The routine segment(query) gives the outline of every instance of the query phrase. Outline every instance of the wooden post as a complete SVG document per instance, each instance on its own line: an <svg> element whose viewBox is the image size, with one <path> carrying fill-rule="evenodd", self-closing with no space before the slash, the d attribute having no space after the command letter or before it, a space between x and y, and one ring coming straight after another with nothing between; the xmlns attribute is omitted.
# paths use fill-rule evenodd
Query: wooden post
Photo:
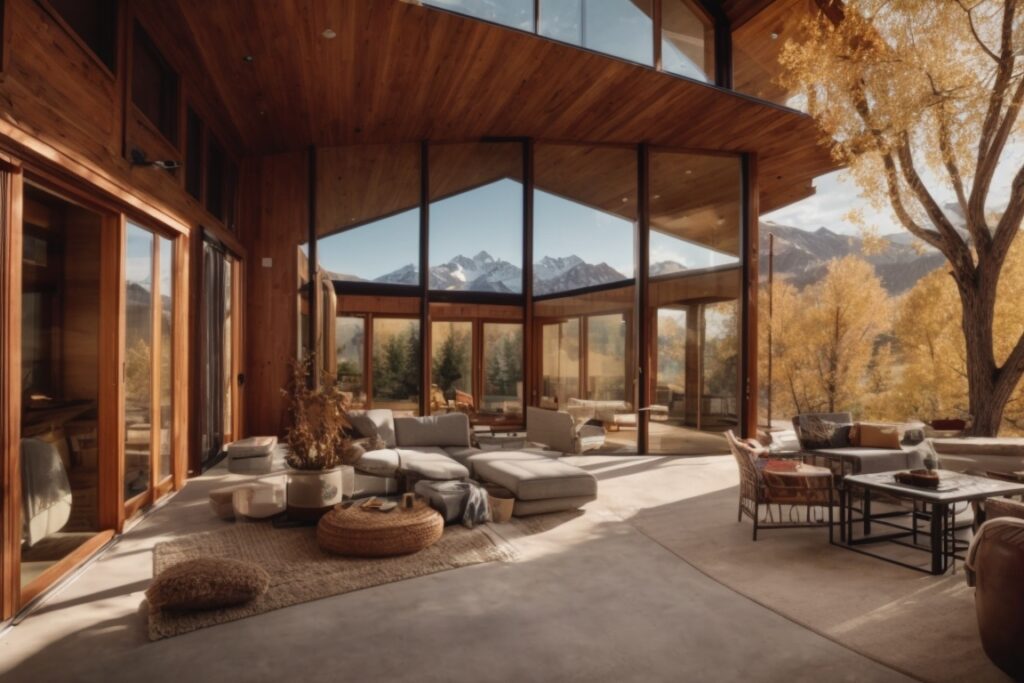
<svg viewBox="0 0 1024 683"><path fill-rule="evenodd" d="M743 159L742 171L743 179L743 274L742 297L743 314L741 329L742 404L741 415L741 434L747 438L756 438L758 423L758 345L759 227L758 162L755 154L746 154Z"/></svg>

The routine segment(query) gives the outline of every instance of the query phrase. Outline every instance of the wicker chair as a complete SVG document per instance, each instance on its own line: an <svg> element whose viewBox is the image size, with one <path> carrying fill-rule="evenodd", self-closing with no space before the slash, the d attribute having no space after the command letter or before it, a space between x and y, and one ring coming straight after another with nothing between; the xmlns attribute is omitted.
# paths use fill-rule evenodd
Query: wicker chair
<svg viewBox="0 0 1024 683"><path fill-rule="evenodd" d="M744 515L751 517L753 524L753 540L756 541L759 529L796 528L827 526L832 540L834 485L832 472L828 468L811 466L797 461L767 459L768 451L755 441L740 441L730 430L725 435L739 468L740 484L737 521L741 522ZM812 513L816 510L820 513L817 517Z"/></svg>

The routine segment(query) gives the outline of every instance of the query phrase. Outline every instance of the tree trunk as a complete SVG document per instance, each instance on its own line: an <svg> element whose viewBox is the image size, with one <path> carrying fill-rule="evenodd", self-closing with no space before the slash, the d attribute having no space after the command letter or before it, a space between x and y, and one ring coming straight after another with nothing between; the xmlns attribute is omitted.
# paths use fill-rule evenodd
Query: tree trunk
<svg viewBox="0 0 1024 683"><path fill-rule="evenodd" d="M995 313L995 293L999 270L991 263L978 263L972 278L958 278L962 305L962 325L966 347L969 411L972 422L966 433L971 436L997 436L1009 394L997 390L1000 372L994 358L993 329Z"/></svg>

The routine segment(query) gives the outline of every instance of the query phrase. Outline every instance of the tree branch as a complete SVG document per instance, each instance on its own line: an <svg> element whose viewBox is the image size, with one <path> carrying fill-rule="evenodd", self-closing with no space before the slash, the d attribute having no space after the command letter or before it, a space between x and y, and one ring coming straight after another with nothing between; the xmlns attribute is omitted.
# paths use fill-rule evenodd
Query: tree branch
<svg viewBox="0 0 1024 683"><path fill-rule="evenodd" d="M1016 173L1012 182L1010 199L1007 207L996 226L993 242L992 255L997 258L999 263L1007 256L1009 249L1020 230L1021 223L1024 219L1024 165Z"/></svg>
<svg viewBox="0 0 1024 683"><path fill-rule="evenodd" d="M971 8L966 7L963 2L963 0L957 0L957 3L960 7L967 15L968 21L972 35L982 50L998 64L1000 60L998 56L986 45L977 32L975 25L974 25L972 13L976 6Z"/></svg>

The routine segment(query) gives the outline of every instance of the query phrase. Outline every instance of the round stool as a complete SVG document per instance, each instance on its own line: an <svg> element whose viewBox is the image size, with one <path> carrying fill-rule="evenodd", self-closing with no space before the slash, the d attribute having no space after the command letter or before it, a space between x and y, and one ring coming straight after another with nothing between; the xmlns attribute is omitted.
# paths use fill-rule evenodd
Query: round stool
<svg viewBox="0 0 1024 683"><path fill-rule="evenodd" d="M442 537L444 521L441 515L422 500L417 500L412 509L396 508L388 512L365 510L355 505L345 509L337 506L321 517L317 527L317 541L320 548L324 551L341 555L361 557L384 557L415 553L428 547Z"/></svg>

